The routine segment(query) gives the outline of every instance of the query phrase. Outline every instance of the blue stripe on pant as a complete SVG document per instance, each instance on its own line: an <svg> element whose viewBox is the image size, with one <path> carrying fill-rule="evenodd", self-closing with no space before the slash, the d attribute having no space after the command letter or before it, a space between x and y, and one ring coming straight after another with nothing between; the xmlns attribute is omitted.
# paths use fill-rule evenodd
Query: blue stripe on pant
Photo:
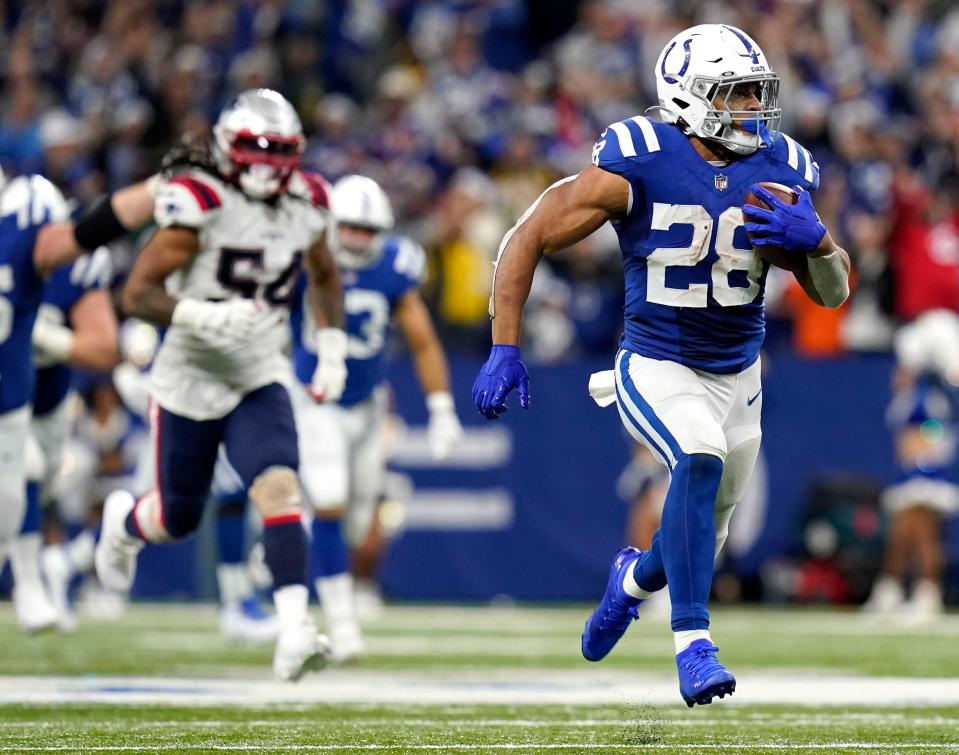
<svg viewBox="0 0 959 755"><path fill-rule="evenodd" d="M680 460L685 454L672 434L639 392L629 373L629 363L632 352L622 349L617 356L617 369L625 392L630 402L625 402L617 382L616 388L618 404L635 429L647 440L653 450L663 459L670 471L674 468L671 459ZM633 406L637 409L647 425L652 428L669 450L668 454L663 447L646 428L643 422L633 414Z"/></svg>

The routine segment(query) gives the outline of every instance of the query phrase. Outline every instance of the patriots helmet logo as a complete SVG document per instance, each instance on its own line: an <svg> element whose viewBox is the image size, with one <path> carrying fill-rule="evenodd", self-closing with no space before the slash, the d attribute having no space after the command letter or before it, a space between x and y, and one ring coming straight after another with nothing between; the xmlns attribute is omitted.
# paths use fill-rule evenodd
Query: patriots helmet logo
<svg viewBox="0 0 959 755"><path fill-rule="evenodd" d="M714 178L714 182L715 188L719 191L724 191L728 186L728 177L724 174L717 174Z"/></svg>

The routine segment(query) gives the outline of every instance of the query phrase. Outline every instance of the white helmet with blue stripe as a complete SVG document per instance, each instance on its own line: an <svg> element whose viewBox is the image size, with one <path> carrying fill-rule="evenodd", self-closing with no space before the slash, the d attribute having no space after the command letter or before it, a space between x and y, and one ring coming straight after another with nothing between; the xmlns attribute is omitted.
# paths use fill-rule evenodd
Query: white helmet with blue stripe
<svg viewBox="0 0 959 755"><path fill-rule="evenodd" d="M779 78L772 70L763 52L751 38L738 28L720 24L702 24L683 31L668 43L658 58L655 71L660 110L665 121L679 125L687 135L717 142L737 154L749 154L770 143L772 134L778 132L782 113L778 105ZM737 86L754 83L753 92L761 105L759 110L733 110L729 106Z"/></svg>
<svg viewBox="0 0 959 755"><path fill-rule="evenodd" d="M333 248L338 263L345 267L358 268L367 267L378 259L386 236L394 225L394 216L390 201L383 189L372 179L358 175L348 175L341 178L333 185L330 198L331 211L336 225L336 237ZM356 234L351 234L352 240L345 239L344 227L368 232L368 238L360 243Z"/></svg>

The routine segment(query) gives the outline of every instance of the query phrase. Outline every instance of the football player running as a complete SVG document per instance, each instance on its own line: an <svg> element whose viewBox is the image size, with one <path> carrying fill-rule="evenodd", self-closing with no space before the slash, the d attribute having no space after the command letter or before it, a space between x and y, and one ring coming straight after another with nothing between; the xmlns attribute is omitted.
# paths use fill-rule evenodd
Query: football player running
<svg viewBox="0 0 959 755"><path fill-rule="evenodd" d="M112 275L112 266L108 250L102 248L79 258L73 265L57 268L44 285L41 306L32 332L33 360L37 370L32 409L31 434L28 456L27 508L19 535L10 550L10 560L15 584L13 600L18 622L28 633L56 625L68 632L75 626L75 620L65 600L65 590L49 583L56 575L44 570L50 592L49 596L40 575L41 509L53 506L54 485L62 463L63 450L71 425L68 400L73 366L107 373L116 363L118 358L116 318L108 290Z"/></svg>
<svg viewBox="0 0 959 755"><path fill-rule="evenodd" d="M353 604L353 582L348 570L346 544L356 547L366 539L383 487L386 460L381 437L388 408L384 380L389 323L396 321L410 349L429 412L428 439L435 459L447 458L462 432L449 389L448 365L428 311L418 291L425 270L425 253L413 240L390 233L395 221L389 199L375 181L355 174L342 178L332 188L331 201L336 230L331 244L343 283L347 333L349 338L346 387L337 404L318 404L310 398L312 375L317 363L315 329L309 310L297 296L292 317L294 366L298 383L292 391L302 459L300 478L309 504L314 508L312 554L317 590L327 624L334 661L343 662L361 655L363 644Z"/></svg>
<svg viewBox="0 0 959 755"><path fill-rule="evenodd" d="M323 179L297 169L305 141L296 111L279 93L263 89L244 92L222 112L214 128L210 170L178 173L156 190L155 218L159 229L140 253L123 291L122 304L128 314L169 328L151 371L152 425L157 463L157 489L136 500L126 492L112 494L105 503L102 532L95 556L97 574L106 587L128 591L134 576L137 554L145 542L167 542L190 535L200 522L220 444L263 517L265 558L274 579L274 600L280 625L273 665L276 676L291 681L326 662L328 643L317 632L308 612L306 537L301 522L296 432L286 386L290 367L282 352L287 339L288 307L301 265L305 261L320 357L310 385L317 399L335 400L343 389L347 335L342 331L341 288L326 242L328 199Z"/></svg>
<svg viewBox="0 0 959 755"><path fill-rule="evenodd" d="M83 250L41 250L37 245L38 234L47 224L63 222L68 218L68 208L62 195L52 183L38 175L18 177L8 181L0 170L0 377L0 520L0 562L5 560L22 525L26 509L27 453L32 401L35 385L35 371L31 360L32 334L44 292L44 278L57 268L75 260Z"/></svg>
<svg viewBox="0 0 959 755"><path fill-rule="evenodd" d="M708 601L715 557L727 537L730 514L741 497L756 460L760 442L761 393L759 351L764 335L763 287L768 266L752 247L768 245L805 255L809 268L796 276L808 295L821 306L838 307L848 296L849 261L817 216L809 193L818 187L819 171L809 151L779 131L778 78L755 42L738 28L711 23L690 28L670 40L659 57L655 71L662 123L640 115L608 126L593 149L592 166L551 186L505 236L498 255L490 310L494 345L474 384L473 399L480 412L493 420L505 411L507 395L516 388L521 407L530 407L530 378L519 352L521 315L539 257L570 246L610 221L620 240L626 284L624 332L613 371L593 376L590 393L604 405L615 400L625 427L638 442L645 444L672 473L660 527L649 550L621 549L614 558L604 598L586 623L582 639L582 655L595 662L606 656L639 613L641 600L668 585L681 696L690 707L734 691L736 678L719 662L709 631ZM789 206L755 183L772 181L795 187L798 202ZM742 206L750 189L771 209Z"/></svg>
<svg viewBox="0 0 959 755"><path fill-rule="evenodd" d="M53 253L98 248L141 229L153 220L156 194L164 179L171 179L180 172L209 166L209 150L204 142L184 139L174 145L164 157L159 173L104 197L90 208L78 221L45 226L38 237L37 248ZM221 447L214 473L213 495L219 505L216 530L220 562L217 568L217 581L221 605L219 621L222 635L230 642L274 642L278 628L274 617L265 613L260 605L243 559L246 492L242 487L230 494L231 500L225 503L217 499L217 479L236 477ZM93 568L94 547L99 536L98 524L84 530L67 543L46 547L42 555L43 574L54 605L58 607L61 627L68 628L76 621L67 598L72 578ZM148 363L133 364L126 361L114 370L113 382L127 408L148 420L149 394L149 375L144 371L154 356L139 353ZM138 495L152 488L155 480L153 450L144 447L132 493ZM132 333L144 333L143 329L132 326ZM50 614L38 608L37 613Z"/></svg>

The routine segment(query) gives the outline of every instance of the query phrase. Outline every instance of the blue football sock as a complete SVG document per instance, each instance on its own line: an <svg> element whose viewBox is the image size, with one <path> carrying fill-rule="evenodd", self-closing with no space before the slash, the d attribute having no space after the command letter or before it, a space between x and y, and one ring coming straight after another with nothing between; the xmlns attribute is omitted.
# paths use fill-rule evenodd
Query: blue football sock
<svg viewBox="0 0 959 755"><path fill-rule="evenodd" d="M712 454L692 454L678 460L673 471L663 510L660 546L672 607L672 631L709 629L708 601L713 577L715 542L715 502L723 469L723 461Z"/></svg>
<svg viewBox="0 0 959 755"><path fill-rule="evenodd" d="M24 535L39 532L41 519L41 510L39 500L39 484L36 482L28 482L26 486L26 507L19 534Z"/></svg>
<svg viewBox="0 0 959 755"><path fill-rule="evenodd" d="M312 542L311 551L313 570L317 578L330 577L347 571L347 549L340 519L323 519L315 517L312 524Z"/></svg>
<svg viewBox="0 0 959 755"><path fill-rule="evenodd" d="M296 514L279 516L265 519L262 537L265 561L273 577L273 585L274 591L289 585L305 585L307 576L307 550L306 535L300 516Z"/></svg>
<svg viewBox="0 0 959 755"><path fill-rule="evenodd" d="M241 564L244 560L245 531L246 527L245 514L245 501L239 504L233 503L227 503L221 504L217 512L216 525L216 537L219 553L219 562L225 564Z"/></svg>
<svg viewBox="0 0 959 755"><path fill-rule="evenodd" d="M667 583L665 568L663 561L661 545L661 530L657 529L653 536L650 548L642 553L634 565L633 576L636 583L644 590L651 593L662 589Z"/></svg>

